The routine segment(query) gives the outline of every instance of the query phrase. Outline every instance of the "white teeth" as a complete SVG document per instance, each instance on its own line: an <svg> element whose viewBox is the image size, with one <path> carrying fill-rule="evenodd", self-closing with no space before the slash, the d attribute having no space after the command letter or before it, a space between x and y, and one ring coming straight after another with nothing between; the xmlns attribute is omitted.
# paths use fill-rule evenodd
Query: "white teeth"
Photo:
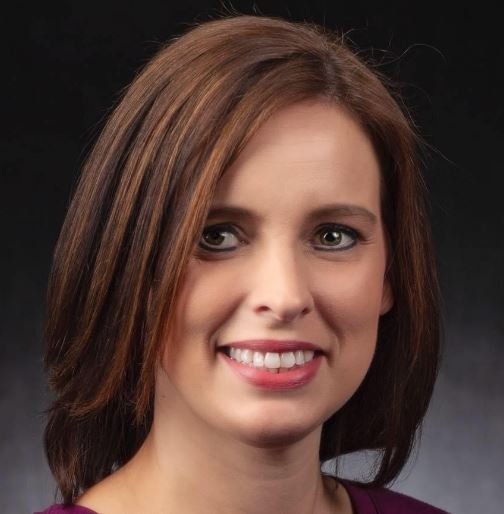
<svg viewBox="0 0 504 514"><path fill-rule="evenodd" d="M277 353L273 353L267 352L264 358L264 367L269 368L279 368L281 363L280 360L280 355Z"/></svg>
<svg viewBox="0 0 504 514"><path fill-rule="evenodd" d="M288 368L289 368L293 367L296 363L295 357L293 352L287 352L281 354L280 359L281 363L281 367Z"/></svg>
<svg viewBox="0 0 504 514"><path fill-rule="evenodd" d="M258 352L254 352L253 357L253 365L256 367L263 367L264 365L264 356L262 353Z"/></svg>
<svg viewBox="0 0 504 514"><path fill-rule="evenodd" d="M242 349L241 354L241 361L249 364L252 363L253 359L253 353L251 350L247 349Z"/></svg>
<svg viewBox="0 0 504 514"><path fill-rule="evenodd" d="M301 350L299 350L295 352L295 360L297 365L301 365L305 363L304 358L304 352Z"/></svg>
<svg viewBox="0 0 504 514"><path fill-rule="evenodd" d="M304 351L304 356L305 362L308 362L312 360L314 356L314 351L310 350L306 350L308 351Z"/></svg>
<svg viewBox="0 0 504 514"><path fill-rule="evenodd" d="M280 353L274 352L268 352L264 353L255 351L248 349L241 349L229 347L229 355L235 360L256 367L264 368L269 371L274 372L282 372L296 366L301 366L314 358L314 351L310 350L291 352L284 352Z"/></svg>

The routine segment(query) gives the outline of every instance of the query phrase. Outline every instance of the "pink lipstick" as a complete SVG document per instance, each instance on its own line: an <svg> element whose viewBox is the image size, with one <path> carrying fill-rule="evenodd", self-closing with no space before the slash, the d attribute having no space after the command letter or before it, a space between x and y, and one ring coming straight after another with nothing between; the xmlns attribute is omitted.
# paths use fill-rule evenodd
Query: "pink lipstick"
<svg viewBox="0 0 504 514"><path fill-rule="evenodd" d="M245 340L226 344L217 348L220 349L227 347L231 347L243 349L248 349L265 353L266 352L294 352L298 350L311 350L317 352L323 352L322 348L312 343L302 341L288 340L283 341L281 340L262 339L260 340Z"/></svg>
<svg viewBox="0 0 504 514"><path fill-rule="evenodd" d="M272 373L264 368L256 367L243 362L239 362L231 357L224 351L219 351L218 354L223 363L229 365L236 375L250 384L265 390L276 391L284 391L300 388L307 384L316 376L322 360L322 352L319 347L310 343L288 341L273 341L245 341L237 343L233 343L225 346L264 352L293 352L299 350L310 350L314 351L313 359L300 366L296 366L286 371L279 373Z"/></svg>

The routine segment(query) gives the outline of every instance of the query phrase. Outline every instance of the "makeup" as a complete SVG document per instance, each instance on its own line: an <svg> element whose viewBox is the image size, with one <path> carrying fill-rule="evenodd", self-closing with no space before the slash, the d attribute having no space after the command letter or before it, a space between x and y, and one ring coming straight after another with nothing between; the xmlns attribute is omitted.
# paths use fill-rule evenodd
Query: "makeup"
<svg viewBox="0 0 504 514"><path fill-rule="evenodd" d="M238 377L252 385L261 389L273 391L282 391L298 389L308 384L316 376L323 358L323 354L315 354L312 360L299 367L280 373L272 373L263 368L258 368L242 363L238 362L222 352L218 352L218 357L224 365L229 366Z"/></svg>

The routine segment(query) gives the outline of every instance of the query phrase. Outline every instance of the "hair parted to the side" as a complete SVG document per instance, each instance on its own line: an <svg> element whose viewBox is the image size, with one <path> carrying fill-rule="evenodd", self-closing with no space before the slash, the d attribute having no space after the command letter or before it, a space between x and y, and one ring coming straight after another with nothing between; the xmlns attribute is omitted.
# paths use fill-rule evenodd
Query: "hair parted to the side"
<svg viewBox="0 0 504 514"><path fill-rule="evenodd" d="M217 182L257 129L272 113L297 101L316 99L346 107L368 133L380 155L382 178L382 213L389 247L387 271L395 299L394 307L380 319L376 352L371 367L359 389L343 407L324 423L319 456L321 462L363 448L381 450L375 478L362 486L383 486L396 478L409 457L432 394L439 364L440 336L439 291L425 199L425 188L419 168L418 138L398 104L375 71L354 54L342 36L317 25L261 16L238 15L202 23L163 47L136 77L111 115L84 166L56 247L48 286L45 362L54 396L45 433L46 455L65 503L72 503L78 495L127 462L143 442L152 422L154 373L166 326L170 326L189 257L200 237Z"/></svg>

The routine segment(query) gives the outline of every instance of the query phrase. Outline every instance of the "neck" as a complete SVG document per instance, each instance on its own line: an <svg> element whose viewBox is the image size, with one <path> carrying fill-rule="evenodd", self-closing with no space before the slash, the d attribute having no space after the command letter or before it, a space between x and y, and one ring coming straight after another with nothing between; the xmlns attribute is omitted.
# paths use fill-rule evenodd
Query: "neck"
<svg viewBox="0 0 504 514"><path fill-rule="evenodd" d="M216 512L223 514L275 514L282 512L301 514L343 513L347 507L341 493L335 494L321 475L318 454L321 426L307 434L304 438L286 445L269 443L268 447L242 440L234 439L212 429L188 409L176 408L177 416L169 415L170 407L164 413L164 406L158 405L152 428L146 440L134 458L120 470L125 486L124 490L130 497L127 502L129 506L135 504L135 512L183 512L189 514Z"/></svg>

